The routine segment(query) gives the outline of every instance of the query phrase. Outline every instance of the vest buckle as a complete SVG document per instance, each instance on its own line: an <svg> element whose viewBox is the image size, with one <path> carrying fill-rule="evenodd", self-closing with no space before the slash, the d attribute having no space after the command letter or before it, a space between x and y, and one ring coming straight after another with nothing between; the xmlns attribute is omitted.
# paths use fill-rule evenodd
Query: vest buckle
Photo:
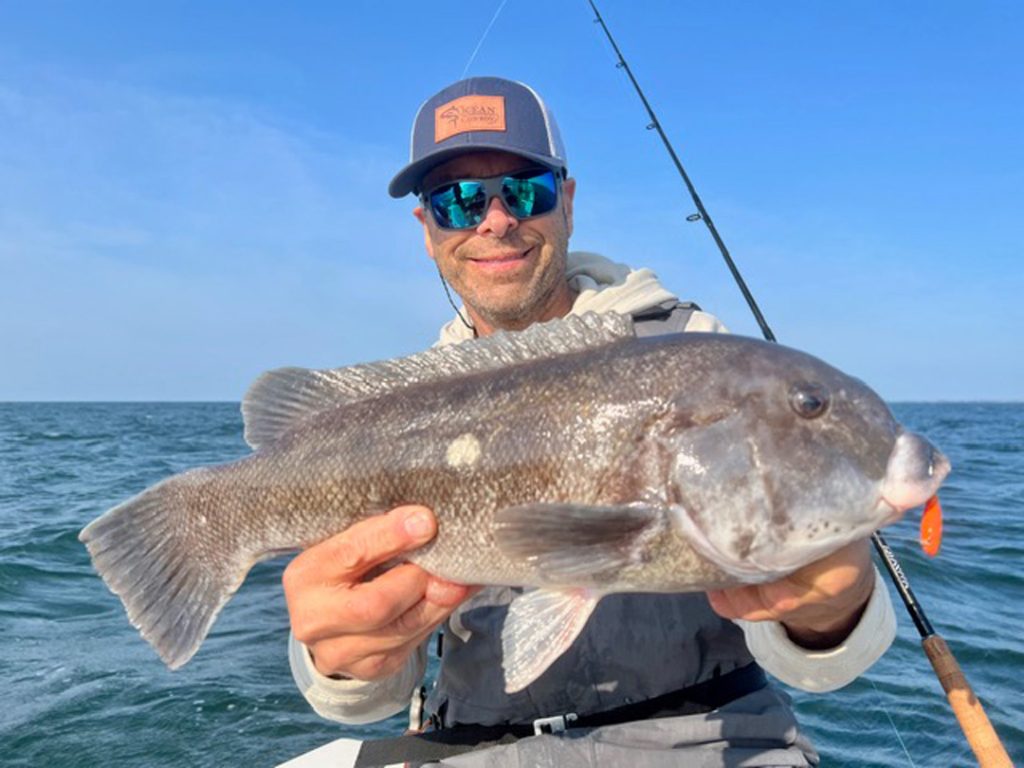
<svg viewBox="0 0 1024 768"><path fill-rule="evenodd" d="M564 732L570 724L578 719L577 713L567 713L567 714L537 719L533 721L534 735L553 734Z"/></svg>

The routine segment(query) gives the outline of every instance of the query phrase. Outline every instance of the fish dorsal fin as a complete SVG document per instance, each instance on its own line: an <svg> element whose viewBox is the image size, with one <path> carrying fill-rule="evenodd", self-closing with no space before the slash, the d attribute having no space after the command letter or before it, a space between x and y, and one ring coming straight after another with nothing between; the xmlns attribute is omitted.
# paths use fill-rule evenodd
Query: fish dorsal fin
<svg viewBox="0 0 1024 768"><path fill-rule="evenodd" d="M499 332L487 337L435 348L407 357L334 369L315 370L291 367L272 370L263 374L251 385L242 402L246 441L254 448L273 441L312 415L346 404L376 397L407 387L496 369L529 361L560 356L603 346L634 335L631 318L612 312L601 314L590 312L533 325L520 332Z"/></svg>

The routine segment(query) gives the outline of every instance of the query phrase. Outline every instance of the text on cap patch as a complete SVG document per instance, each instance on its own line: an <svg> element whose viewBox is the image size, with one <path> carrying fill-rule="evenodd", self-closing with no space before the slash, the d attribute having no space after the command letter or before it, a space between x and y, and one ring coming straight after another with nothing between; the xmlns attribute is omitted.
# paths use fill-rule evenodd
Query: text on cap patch
<svg viewBox="0 0 1024 768"><path fill-rule="evenodd" d="M435 109L435 143L468 131L506 131L504 96L469 95L452 100Z"/></svg>

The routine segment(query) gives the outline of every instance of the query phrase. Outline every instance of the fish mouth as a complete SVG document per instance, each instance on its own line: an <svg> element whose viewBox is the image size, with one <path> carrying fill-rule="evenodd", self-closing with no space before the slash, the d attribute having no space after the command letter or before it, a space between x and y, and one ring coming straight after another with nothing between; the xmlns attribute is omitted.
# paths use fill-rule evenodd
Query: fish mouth
<svg viewBox="0 0 1024 768"><path fill-rule="evenodd" d="M922 505L935 494L951 470L951 465L947 457L926 439L912 432L900 431L888 462L886 474L882 484L879 507L889 510L893 520L898 519L905 511Z"/></svg>

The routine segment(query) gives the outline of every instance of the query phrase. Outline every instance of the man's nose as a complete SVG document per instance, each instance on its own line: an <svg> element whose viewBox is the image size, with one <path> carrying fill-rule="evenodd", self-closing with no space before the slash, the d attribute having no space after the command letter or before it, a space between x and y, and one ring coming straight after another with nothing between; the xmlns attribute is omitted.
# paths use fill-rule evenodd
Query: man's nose
<svg viewBox="0 0 1024 768"><path fill-rule="evenodd" d="M490 200L485 216L476 229L478 236L492 235L498 237L503 237L509 232L518 227L519 222L517 218L510 213L503 203L497 196Z"/></svg>

